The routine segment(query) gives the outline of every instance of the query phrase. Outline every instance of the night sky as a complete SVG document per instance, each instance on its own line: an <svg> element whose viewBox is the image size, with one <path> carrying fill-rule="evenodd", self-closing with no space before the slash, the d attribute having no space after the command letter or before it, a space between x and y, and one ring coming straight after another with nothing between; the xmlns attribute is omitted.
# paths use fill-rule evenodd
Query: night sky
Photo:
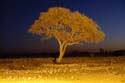
<svg viewBox="0 0 125 83"><path fill-rule="evenodd" d="M30 33L28 33L28 30L33 22L39 17L40 13L40 12L44 12L48 10L48 8L53 7L63 7L68 8L72 11L76 11L76 10L82 13L83 13L94 20L99 26L101 26L102 32L103 30L106 35L106 37L104 41L98 44L87 44L75 46L70 46L68 49L68 51L72 51L76 50L81 51L95 51L100 49L98 48L103 48L106 50L112 50L125 49L125 0L5 0L1 1L1 16L2 21L1 32L2 33L1 40L1 49L3 53L14 53L41 52L54 52L58 51L58 42L53 39L47 40L49 41L43 42L41 41L39 36L33 35Z"/></svg>

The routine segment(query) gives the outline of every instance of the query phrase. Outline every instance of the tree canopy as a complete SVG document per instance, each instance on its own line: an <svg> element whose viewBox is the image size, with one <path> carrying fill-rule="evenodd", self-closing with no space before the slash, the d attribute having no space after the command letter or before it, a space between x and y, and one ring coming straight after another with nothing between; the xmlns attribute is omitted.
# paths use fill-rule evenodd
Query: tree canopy
<svg viewBox="0 0 125 83"><path fill-rule="evenodd" d="M63 48L63 50L69 45L77 44L82 43L98 43L104 40L105 34L102 32L100 27L91 19L85 15L80 13L81 12L75 11L73 12L68 9L60 7L52 7L54 8L49 8L47 12L41 12L39 17L30 28L29 31L30 32L34 34L42 36L43 35L48 38L47 39L51 38L55 38L59 43L59 46Z"/></svg>

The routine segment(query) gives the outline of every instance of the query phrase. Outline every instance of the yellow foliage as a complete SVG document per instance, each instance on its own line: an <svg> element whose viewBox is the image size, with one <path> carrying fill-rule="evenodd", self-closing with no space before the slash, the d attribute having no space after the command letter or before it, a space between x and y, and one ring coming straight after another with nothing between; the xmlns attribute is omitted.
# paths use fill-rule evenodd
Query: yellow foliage
<svg viewBox="0 0 125 83"><path fill-rule="evenodd" d="M62 42L73 43L73 41L75 45L75 42L85 42L90 43L88 42L93 42L97 43L103 40L104 40L105 34L101 31L99 26L91 19L84 15L79 13L78 11L73 12L68 9L60 7L55 7L53 8L49 8L47 12L42 12L40 13L40 17L33 23L29 30L29 32L30 32L34 34L40 35L45 34L46 36L53 37L56 39L60 40Z"/></svg>

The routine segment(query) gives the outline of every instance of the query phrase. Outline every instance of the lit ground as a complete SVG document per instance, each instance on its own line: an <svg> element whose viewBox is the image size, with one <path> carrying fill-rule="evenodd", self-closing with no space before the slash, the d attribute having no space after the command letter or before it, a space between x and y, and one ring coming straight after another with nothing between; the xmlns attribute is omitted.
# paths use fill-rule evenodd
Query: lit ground
<svg viewBox="0 0 125 83"><path fill-rule="evenodd" d="M52 62L52 58L30 58L12 59L0 59L0 83L125 83L125 57L92 57L76 57L72 58L64 58L62 62L62 64L53 64Z"/></svg>

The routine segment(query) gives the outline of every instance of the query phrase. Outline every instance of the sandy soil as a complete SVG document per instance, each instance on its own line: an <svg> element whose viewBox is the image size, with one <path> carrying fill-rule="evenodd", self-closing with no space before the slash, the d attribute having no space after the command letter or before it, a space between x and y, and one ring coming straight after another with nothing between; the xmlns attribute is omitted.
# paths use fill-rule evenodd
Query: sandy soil
<svg viewBox="0 0 125 83"><path fill-rule="evenodd" d="M121 57L123 56L119 57L84 57L64 58L62 62L62 64L53 64L52 60L54 60L51 58L29 58L11 59L0 59L0 83L125 83L125 57Z"/></svg>

